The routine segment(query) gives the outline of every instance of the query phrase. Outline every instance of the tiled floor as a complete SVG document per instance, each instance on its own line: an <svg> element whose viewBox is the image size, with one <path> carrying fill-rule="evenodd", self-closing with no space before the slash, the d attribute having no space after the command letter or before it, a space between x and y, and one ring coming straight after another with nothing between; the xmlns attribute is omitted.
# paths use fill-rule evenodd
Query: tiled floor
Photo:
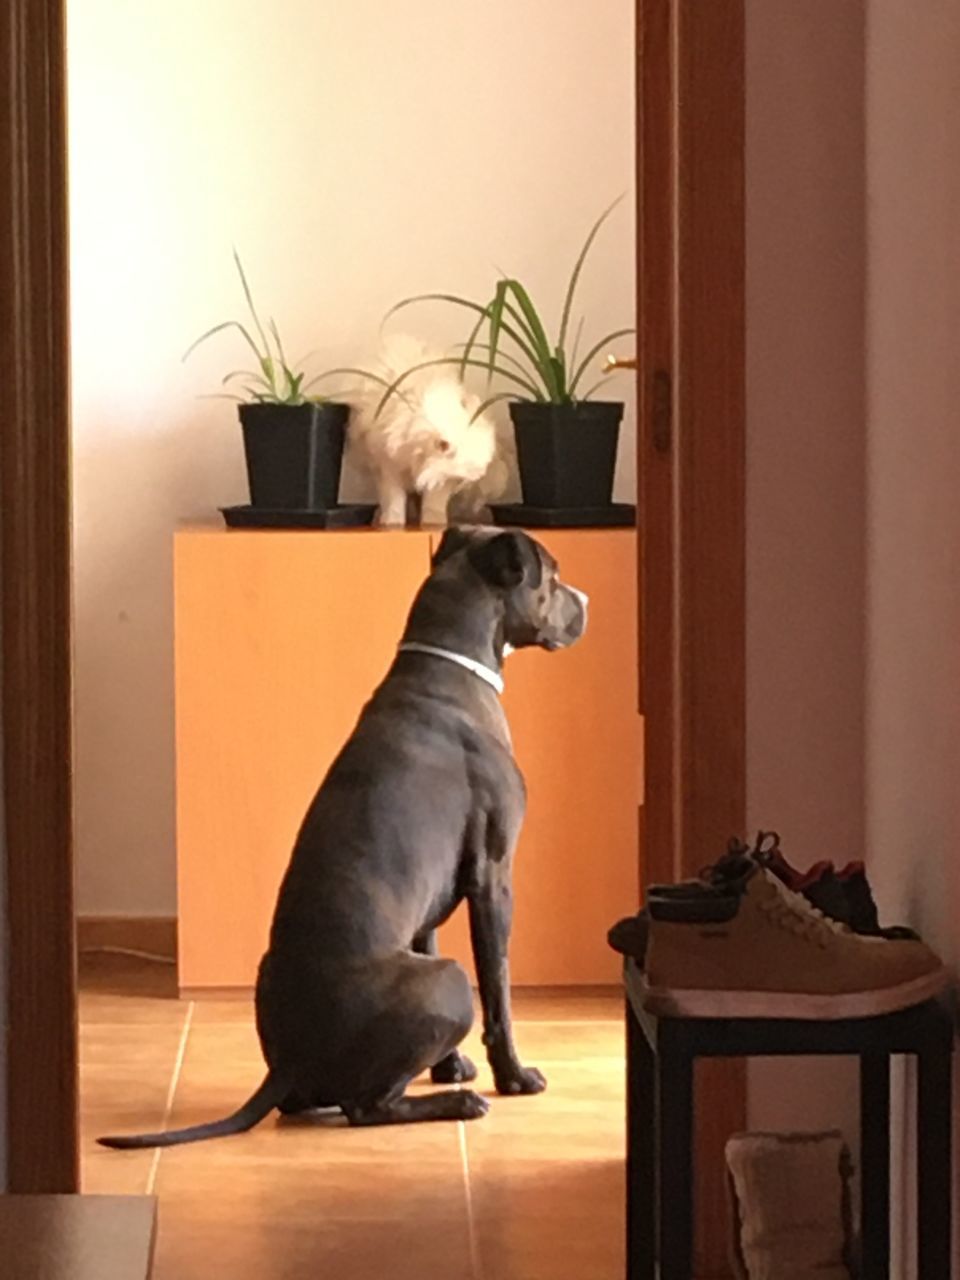
<svg viewBox="0 0 960 1280"><path fill-rule="evenodd" d="M495 1099L476 1029L465 1047L482 1067L478 1088L493 1097L491 1113L479 1122L354 1130L328 1117L308 1123L271 1118L247 1135L158 1152L109 1152L93 1144L97 1133L179 1125L219 1116L233 1109L260 1080L262 1067L249 1005L244 1002L180 1002L171 995L172 972L128 961L98 961L85 973L81 1003L83 1182L87 1192L157 1192L160 1198L157 1280L315 1280L422 1280L426 1275L465 1280L619 1280L623 1273L623 1040L620 1001L615 993L518 995L515 1002L516 1036L523 1058L548 1074L549 1090L536 1098Z"/></svg>

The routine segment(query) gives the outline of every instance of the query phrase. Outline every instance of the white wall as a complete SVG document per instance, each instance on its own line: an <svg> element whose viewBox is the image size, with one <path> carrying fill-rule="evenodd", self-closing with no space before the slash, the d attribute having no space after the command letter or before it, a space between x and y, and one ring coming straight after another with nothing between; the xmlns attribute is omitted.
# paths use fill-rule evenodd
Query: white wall
<svg viewBox="0 0 960 1280"><path fill-rule="evenodd" d="M747 227L748 267L748 800L751 825L780 825L795 862L854 856L862 846L884 919L913 923L954 966L960 961L960 645L960 364L956 349L960 327L960 12L953 0L866 0L814 6L787 0L748 0ZM750 1123L759 1128L842 1126L854 1137L856 1080L821 1063L795 1061L751 1068ZM900 1110L895 1146L898 1214L894 1275L913 1275L908 1088L895 1091Z"/></svg>
<svg viewBox="0 0 960 1280"><path fill-rule="evenodd" d="M960 11L952 0L929 0L916 11L873 0L868 28L868 234L870 257L868 307L869 475L869 630L868 809L872 867L889 911L913 917L956 961L960 959L960 667L960 246Z"/></svg>
<svg viewBox="0 0 960 1280"><path fill-rule="evenodd" d="M960 13L953 0L932 0L921 8L876 0L864 8L857 0L814 12L789 0L750 0L748 7L747 219L748 297L748 414L749 806L752 825L781 821L795 857L852 856L866 843L884 916L917 922L954 961L960 957L957 917L960 862L953 854L960 835L960 716L958 712L960 604L960 364L955 351L960 324Z"/></svg>
<svg viewBox="0 0 960 1280"><path fill-rule="evenodd" d="M867 302L867 381L869 410L867 817L871 875L886 915L914 922L955 966L960 961L960 456L960 10L953 0L927 0L917 6L869 0L867 30L867 239L869 255ZM899 1275L911 1277L914 1214L905 1214ZM909 1128L903 1146L909 1158Z"/></svg>
<svg viewBox="0 0 960 1280"><path fill-rule="evenodd" d="M435 288L486 295L498 265L521 276L554 314L579 245L599 210L633 184L633 0L488 0L480 6L459 0L279 0L170 0L158 6L112 0L71 0L68 5L75 452L76 672L79 911L88 914L166 914L175 910L170 538L176 522L246 498L242 459L232 405L196 399L243 357L228 339L181 367L180 354L199 331L243 311L230 248L238 245L262 308L277 316L291 354L319 348L323 365L368 359L382 312L404 295ZM582 299L601 333L633 322L635 237L629 197L599 241L585 275ZM617 493L632 493L633 415L629 409ZM455 341L463 320L423 313L431 334Z"/></svg>

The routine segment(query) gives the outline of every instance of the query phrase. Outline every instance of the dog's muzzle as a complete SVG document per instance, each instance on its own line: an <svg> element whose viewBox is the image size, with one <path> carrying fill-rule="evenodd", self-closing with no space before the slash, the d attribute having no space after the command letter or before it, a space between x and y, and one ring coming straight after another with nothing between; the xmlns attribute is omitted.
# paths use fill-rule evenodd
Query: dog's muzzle
<svg viewBox="0 0 960 1280"><path fill-rule="evenodd" d="M587 628L589 599L588 595L576 588L572 586L568 588L579 608L580 618L578 619L579 625L577 629L575 639L579 639L584 633Z"/></svg>
<svg viewBox="0 0 960 1280"><path fill-rule="evenodd" d="M565 648L577 642L585 632L587 624L589 599L587 594L574 587L564 584L564 590L567 594L567 601L563 610L565 618L561 628L541 636L540 643L549 651Z"/></svg>

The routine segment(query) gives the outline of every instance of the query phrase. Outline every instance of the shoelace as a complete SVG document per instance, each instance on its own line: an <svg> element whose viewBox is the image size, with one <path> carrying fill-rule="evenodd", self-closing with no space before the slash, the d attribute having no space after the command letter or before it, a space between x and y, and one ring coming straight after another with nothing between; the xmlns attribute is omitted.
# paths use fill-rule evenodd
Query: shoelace
<svg viewBox="0 0 960 1280"><path fill-rule="evenodd" d="M732 884L741 879L754 867L762 867L765 878L775 889L775 893L761 899L758 905L775 925L802 937L808 937L822 947L826 947L832 935L849 935L849 928L824 913L801 894L787 887L770 867L780 852L780 837L777 832L760 830L752 847L737 837L730 838L726 852L717 862L701 870L700 878L711 885Z"/></svg>
<svg viewBox="0 0 960 1280"><path fill-rule="evenodd" d="M774 887L775 893L760 900L757 906L770 917L774 924L802 937L809 937L822 947L827 947L831 935L849 936L851 932L848 927L826 915L801 895L789 889L772 873L765 871L766 881Z"/></svg>
<svg viewBox="0 0 960 1280"><path fill-rule="evenodd" d="M776 856L781 856L781 842L779 834L774 831L759 831L753 852L753 856L762 861L772 860Z"/></svg>
<svg viewBox="0 0 960 1280"><path fill-rule="evenodd" d="M753 848L737 837L733 837L729 840L726 853L715 863L702 868L699 874L701 880L712 885L720 885L742 878L755 862L765 867L780 851L780 837L775 831L759 831Z"/></svg>

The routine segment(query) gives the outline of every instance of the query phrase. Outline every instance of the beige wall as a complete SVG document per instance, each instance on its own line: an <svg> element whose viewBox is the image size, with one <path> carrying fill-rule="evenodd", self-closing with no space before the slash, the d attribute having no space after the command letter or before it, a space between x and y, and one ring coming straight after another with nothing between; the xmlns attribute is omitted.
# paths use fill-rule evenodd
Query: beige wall
<svg viewBox="0 0 960 1280"><path fill-rule="evenodd" d="M564 0L562 22L554 0L422 0L417 5L391 0L207 0L141 5L112 0L73 0L68 4L73 277L79 909L85 913L163 914L175 909L170 546L175 522L245 498L242 458L231 405L196 400L243 354L238 347L209 348L184 368L179 355L198 332L241 311L230 246L240 247L257 296L278 319L292 353L320 348L323 363L367 360L383 310L403 295L437 287L478 294L489 291L496 264L521 275L554 311L585 231L604 204L632 186L633 164L633 0ZM583 300L602 331L632 323L634 232L629 198L598 243L584 280ZM633 414L629 410L617 493L632 492ZM424 322L437 337L455 339L461 330L436 317Z"/></svg>
<svg viewBox="0 0 960 1280"><path fill-rule="evenodd" d="M861 855L864 843L863 727L864 723L865 421L864 386L864 204L863 11L858 0L813 5L792 0L748 0L747 9L747 741L748 827L779 829L787 856L800 867L830 856L842 862ZM806 1060L751 1067L750 1120L757 1127L833 1125L847 1118L855 1082L850 1070Z"/></svg>
<svg viewBox="0 0 960 1280"><path fill-rule="evenodd" d="M960 960L960 497L960 361L955 350L960 330L960 10L953 0L852 0L815 6L788 0L748 0L748 653L749 805L751 825L779 825L795 862L851 856L862 845L883 918L915 924L954 965ZM753 1065L750 1080L750 1122L760 1128L841 1124L854 1137L856 1087L852 1074L818 1062ZM894 1147L899 1204L909 1206L910 1082L901 1075ZM912 1276L912 1214L907 1207L896 1223L894 1274Z"/></svg>
<svg viewBox="0 0 960 1280"><path fill-rule="evenodd" d="M802 861L824 856L858 856L864 842L863 737L865 434L863 364L865 251L864 238L863 16L857 0L813 7L790 0L750 0L747 29L747 114L748 652L748 808L752 826L780 826L788 848Z"/></svg>
<svg viewBox="0 0 960 1280"><path fill-rule="evenodd" d="M960 960L960 498L960 44L960 7L952 0L926 0L920 5L870 0L867 27L867 239L869 258L867 301L868 477L868 603L867 823L871 875L886 915L915 923L955 966ZM903 1215L899 1276L912 1276L913 1213ZM909 1158L911 1145L909 1128L901 1135L902 1149ZM903 1200L911 1179L902 1176Z"/></svg>
<svg viewBox="0 0 960 1280"><path fill-rule="evenodd" d="M960 961L960 463L960 8L950 0L929 0L917 9L873 0L868 27L868 239L870 258L868 298L869 493L869 628L868 809L872 867L888 911L911 917Z"/></svg>
<svg viewBox="0 0 960 1280"><path fill-rule="evenodd" d="M884 0L864 6L854 0L815 10L788 0L750 0L748 10L747 242L748 248L748 408L749 812L752 825L780 823L797 860L852 856L865 843L885 916L915 920L955 960L960 954L956 925L960 862L953 854L960 834L960 716L954 690L960 680L960 437L960 364L954 351L960 326L960 9L949 0L932 0L921 8Z"/></svg>

